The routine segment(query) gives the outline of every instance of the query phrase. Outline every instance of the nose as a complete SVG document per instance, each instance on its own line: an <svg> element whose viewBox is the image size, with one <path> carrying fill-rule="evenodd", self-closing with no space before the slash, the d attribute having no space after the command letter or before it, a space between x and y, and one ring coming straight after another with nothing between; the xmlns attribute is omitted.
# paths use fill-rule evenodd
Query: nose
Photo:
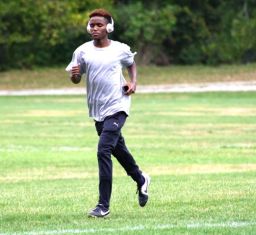
<svg viewBox="0 0 256 235"><path fill-rule="evenodd" d="M93 31L97 31L98 30L98 26L97 25L93 25L92 27L91 25L91 30Z"/></svg>

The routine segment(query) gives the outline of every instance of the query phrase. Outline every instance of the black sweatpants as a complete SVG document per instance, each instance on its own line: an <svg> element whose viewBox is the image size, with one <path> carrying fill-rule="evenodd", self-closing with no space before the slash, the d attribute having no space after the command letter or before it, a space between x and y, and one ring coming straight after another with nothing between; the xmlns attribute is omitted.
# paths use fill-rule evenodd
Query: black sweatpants
<svg viewBox="0 0 256 235"><path fill-rule="evenodd" d="M140 170L133 157L126 147L124 139L121 133L121 129L125 122L127 117L126 113L122 112L117 113L108 117L102 122L95 122L96 129L99 136L98 149L97 155L98 159L99 175L99 204L103 205L107 210L109 207L112 188L112 165L111 154L115 157L125 170L128 175L132 177L132 178L138 185L142 185L144 182L144 178Z"/></svg>

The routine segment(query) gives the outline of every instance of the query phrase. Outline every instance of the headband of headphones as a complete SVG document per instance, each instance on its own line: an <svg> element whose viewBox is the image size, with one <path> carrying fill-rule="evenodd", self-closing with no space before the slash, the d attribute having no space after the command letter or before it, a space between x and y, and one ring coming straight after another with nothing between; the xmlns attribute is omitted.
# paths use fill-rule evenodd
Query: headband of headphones
<svg viewBox="0 0 256 235"><path fill-rule="evenodd" d="M114 21L112 17L110 19L110 23L107 24L106 29L107 33L110 33L114 31ZM90 20L87 25L87 31L90 35L91 33Z"/></svg>

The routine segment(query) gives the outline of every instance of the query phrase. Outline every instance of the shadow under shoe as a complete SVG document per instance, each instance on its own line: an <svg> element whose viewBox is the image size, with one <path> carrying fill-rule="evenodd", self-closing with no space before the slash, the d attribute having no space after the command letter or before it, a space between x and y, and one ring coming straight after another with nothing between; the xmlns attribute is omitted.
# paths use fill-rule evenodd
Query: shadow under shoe
<svg viewBox="0 0 256 235"><path fill-rule="evenodd" d="M103 205L99 204L97 206L88 213L88 217L95 218L104 218L108 216L110 212L109 209L104 208Z"/></svg>

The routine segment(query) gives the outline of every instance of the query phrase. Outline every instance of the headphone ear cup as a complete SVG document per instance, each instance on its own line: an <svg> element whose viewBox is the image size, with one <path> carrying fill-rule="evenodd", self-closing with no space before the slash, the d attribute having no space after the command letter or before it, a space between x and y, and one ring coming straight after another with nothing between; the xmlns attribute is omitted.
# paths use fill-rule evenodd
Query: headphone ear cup
<svg viewBox="0 0 256 235"><path fill-rule="evenodd" d="M113 24L108 23L106 27L107 32L110 33L114 31Z"/></svg>
<svg viewBox="0 0 256 235"><path fill-rule="evenodd" d="M111 23L108 23L106 27L107 32L110 33L114 31L114 21L112 17L111 18Z"/></svg>
<svg viewBox="0 0 256 235"><path fill-rule="evenodd" d="M87 27L87 31L90 35L91 33L91 28L89 23L88 21Z"/></svg>

